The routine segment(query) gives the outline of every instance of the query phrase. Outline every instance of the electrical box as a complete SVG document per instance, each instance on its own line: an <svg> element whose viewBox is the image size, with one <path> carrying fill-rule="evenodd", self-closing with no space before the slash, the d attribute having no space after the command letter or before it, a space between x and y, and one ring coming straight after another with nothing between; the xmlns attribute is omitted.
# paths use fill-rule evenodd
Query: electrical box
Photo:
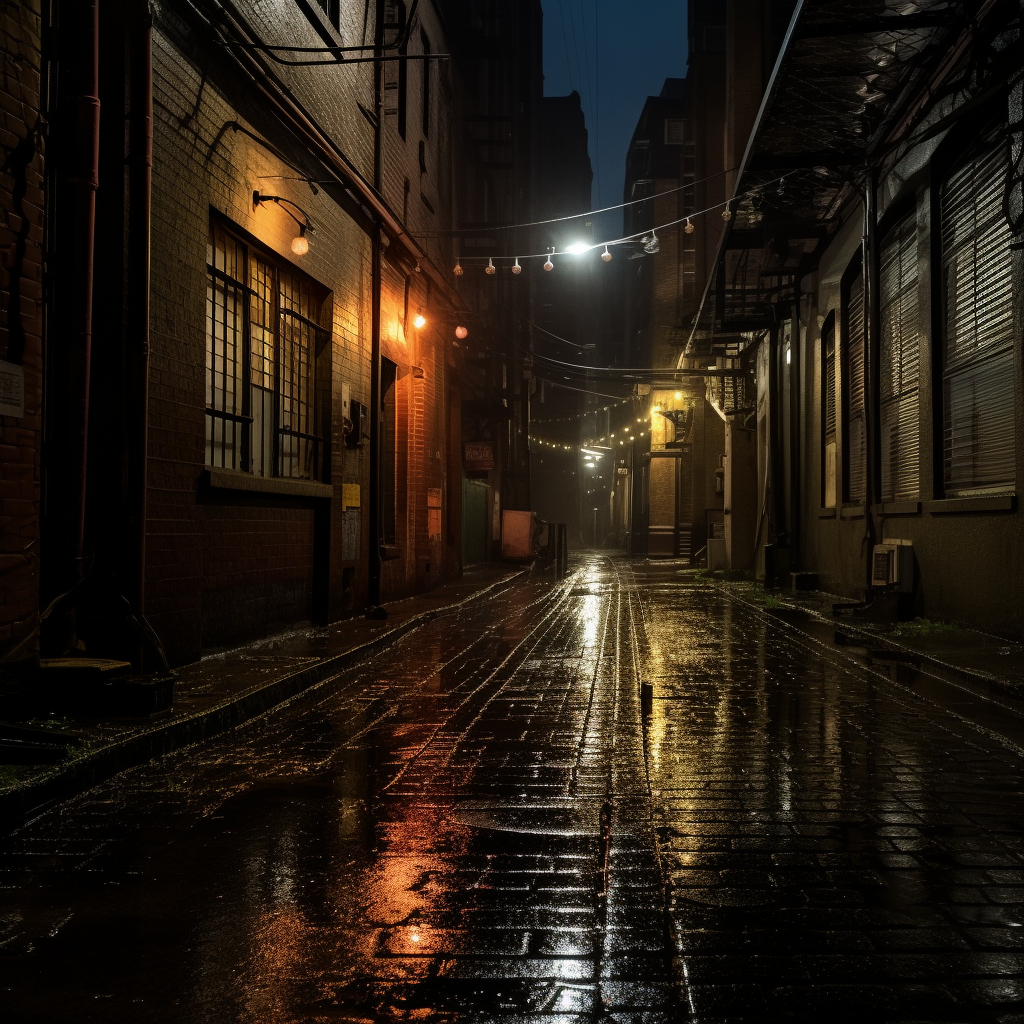
<svg viewBox="0 0 1024 1024"><path fill-rule="evenodd" d="M880 588L895 587L899 592L908 593L913 591L914 583L914 562L913 545L908 541L892 540L874 545L872 556L872 586Z"/></svg>
<svg viewBox="0 0 1024 1024"><path fill-rule="evenodd" d="M349 418L351 422L351 428L346 435L345 440L347 447L353 448L362 446L369 438L369 431L370 427L367 405L354 401L349 402Z"/></svg>

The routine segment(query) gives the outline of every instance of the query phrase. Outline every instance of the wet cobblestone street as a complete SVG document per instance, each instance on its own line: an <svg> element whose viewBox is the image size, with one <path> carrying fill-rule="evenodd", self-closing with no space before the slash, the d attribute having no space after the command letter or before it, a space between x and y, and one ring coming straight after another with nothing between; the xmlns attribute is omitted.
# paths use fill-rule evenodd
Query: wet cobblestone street
<svg viewBox="0 0 1024 1024"><path fill-rule="evenodd" d="M779 623L667 564L592 556L580 561L563 584L536 576L420 628L377 657L229 735L131 771L30 823L0 844L0 1000L6 1022L154 1022L523 1021L765 1022L769 1021L1024 1022L1024 761L1013 750L908 691L830 656Z"/></svg>

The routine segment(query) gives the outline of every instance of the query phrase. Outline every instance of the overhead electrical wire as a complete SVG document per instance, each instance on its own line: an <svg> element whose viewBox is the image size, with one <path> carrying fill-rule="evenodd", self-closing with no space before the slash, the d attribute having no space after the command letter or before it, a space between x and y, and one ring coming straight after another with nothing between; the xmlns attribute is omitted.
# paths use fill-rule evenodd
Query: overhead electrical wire
<svg viewBox="0 0 1024 1024"><path fill-rule="evenodd" d="M696 186L737 171L739 167L732 167L686 184L641 198L585 212L535 221L502 225L488 225L484 227L455 229L448 231L420 232L419 237L444 237L464 235L477 235L499 231L515 230L568 221L574 221L648 202L685 190L692 189Z"/></svg>
<svg viewBox="0 0 1024 1024"><path fill-rule="evenodd" d="M736 194L724 201L647 229L616 238L585 244L561 250L551 246L541 253L457 257L455 273L458 277L463 271L461 266L463 258L469 263L486 263L487 274L494 274L497 268L494 264L495 260L512 260L517 261L545 258L545 270L553 269L552 256L578 256L595 249L647 240L657 246L657 232L685 223L692 226L692 220L721 209L723 219L728 220L733 216L732 206L743 199L760 196L769 186L777 184L781 186L793 172L791 171L743 193ZM602 259L612 259L610 254L602 254ZM647 250L651 254L659 250L652 248Z"/></svg>

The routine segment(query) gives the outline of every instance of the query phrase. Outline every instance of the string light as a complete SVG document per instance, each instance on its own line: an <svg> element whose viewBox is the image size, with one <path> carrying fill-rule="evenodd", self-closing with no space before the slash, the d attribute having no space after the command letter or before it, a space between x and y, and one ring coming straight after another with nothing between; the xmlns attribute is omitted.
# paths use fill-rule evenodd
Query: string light
<svg viewBox="0 0 1024 1024"><path fill-rule="evenodd" d="M468 329L464 326L460 325L455 328L455 334L457 338L461 339L465 339L468 335Z"/></svg>
<svg viewBox="0 0 1024 1024"><path fill-rule="evenodd" d="M604 248L599 258L608 263L613 257L610 246L639 242L647 254L657 253L661 247L657 232L682 224L682 232L692 234L695 230L694 218L720 210L721 218L725 221L733 220L732 203L748 199L757 199L764 195L764 190L773 183L770 181L755 188L717 204L654 227L649 230L613 239L600 241L594 244L574 243L564 250L558 250L553 246L540 253L531 253L516 255L511 269L517 275L523 270L520 261L544 258L543 270L550 271L554 269L553 256L567 253L582 254L592 249ZM488 256L485 272L490 275L496 273L493 256ZM778 194L783 195L787 173L778 178ZM461 276L464 271L461 262L457 260L454 271L455 276ZM484 256L469 259L484 260ZM579 215L575 215L572 219L577 219ZM755 211L756 218L759 211Z"/></svg>

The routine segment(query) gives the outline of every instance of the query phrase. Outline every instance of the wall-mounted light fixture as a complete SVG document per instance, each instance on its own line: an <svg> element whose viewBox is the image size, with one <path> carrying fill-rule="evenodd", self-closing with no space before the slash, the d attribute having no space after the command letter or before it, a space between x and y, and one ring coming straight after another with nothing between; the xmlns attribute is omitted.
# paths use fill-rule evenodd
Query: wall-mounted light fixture
<svg viewBox="0 0 1024 1024"><path fill-rule="evenodd" d="M417 329L421 329L426 325L427 321L422 309L421 307L417 312L413 318L413 326Z"/></svg>
<svg viewBox="0 0 1024 1024"><path fill-rule="evenodd" d="M265 203L273 202L277 204L294 220L298 227L298 233L291 243L292 252L296 255L301 256L307 254L309 247L308 235L312 235L314 230L310 217L300 206L287 198L274 195L266 195L255 189L253 195L253 209L255 210Z"/></svg>

